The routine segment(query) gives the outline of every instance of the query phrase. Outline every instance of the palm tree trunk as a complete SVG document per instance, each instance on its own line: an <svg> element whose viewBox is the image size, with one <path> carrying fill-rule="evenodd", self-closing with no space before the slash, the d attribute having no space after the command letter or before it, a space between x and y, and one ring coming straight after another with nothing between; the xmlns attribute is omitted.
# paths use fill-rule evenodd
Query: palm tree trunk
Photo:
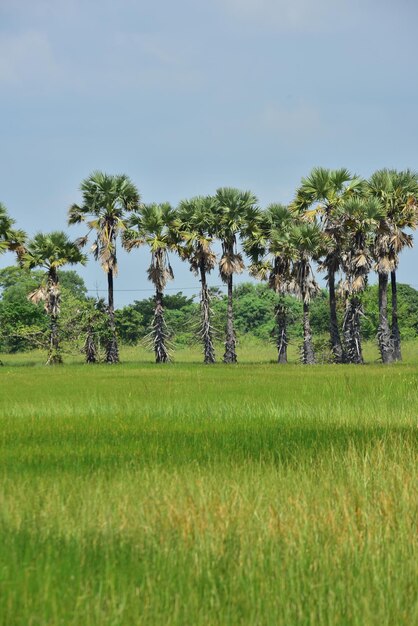
<svg viewBox="0 0 418 626"><path fill-rule="evenodd" d="M330 334L331 348L335 363L342 363L345 361L345 357L339 333L337 315L337 305L335 289L335 273L333 270L329 270L328 275L329 296L330 316Z"/></svg>
<svg viewBox="0 0 418 626"><path fill-rule="evenodd" d="M226 334L225 351L223 358L224 363L237 363L236 348L236 338L234 329L233 306L233 275L229 274L227 283L228 289L227 316Z"/></svg>
<svg viewBox="0 0 418 626"><path fill-rule="evenodd" d="M389 363L393 362L393 346L391 334L387 316L387 306L388 302L387 298L388 284L388 273L378 272L379 286L379 312L378 341L379 348L383 364Z"/></svg>
<svg viewBox="0 0 418 626"><path fill-rule="evenodd" d="M156 363L164 363L169 361L169 354L166 345L167 335L164 317L163 300L163 293L157 289L155 299L155 306L153 322L153 340Z"/></svg>
<svg viewBox="0 0 418 626"><path fill-rule="evenodd" d="M86 363L93 364L91 363L96 363L97 359L97 352L96 345L94 339L93 330L90 325L87 330L87 334L86 339L84 346L84 350L86 358Z"/></svg>
<svg viewBox="0 0 418 626"><path fill-rule="evenodd" d="M279 364L287 364L287 347L288 343L287 338L287 323L286 306L284 302L279 302L276 309L277 331L277 339L278 361Z"/></svg>
<svg viewBox="0 0 418 626"><path fill-rule="evenodd" d="M113 270L111 269L107 272L108 286L108 309L109 331L109 337L106 348L106 362L110 364L114 364L119 362L119 354L117 342L114 309L113 284Z"/></svg>
<svg viewBox="0 0 418 626"><path fill-rule="evenodd" d="M398 312L397 289L396 272L394 269L391 273L391 282L392 304L392 325L391 332L392 330L393 352L394 360L398 361L402 360L401 347L401 340L398 319Z"/></svg>
<svg viewBox="0 0 418 626"><path fill-rule="evenodd" d="M352 297L347 301L346 306L343 324L343 334L345 347L346 363L360 364L364 363L361 344L360 323L360 317L362 313L361 304L357 297Z"/></svg>
<svg viewBox="0 0 418 626"><path fill-rule="evenodd" d="M201 334L204 350L204 363L207 364L215 363L215 352L213 342L213 332L211 324L210 299L206 278L206 272L203 259L200 264L201 288L201 300L200 304L201 308Z"/></svg>
<svg viewBox="0 0 418 626"><path fill-rule="evenodd" d="M50 317L50 342L48 358L47 363L48 365L55 364L62 364L62 357L60 353L59 339L58 322L58 316L53 314Z"/></svg>
<svg viewBox="0 0 418 626"><path fill-rule="evenodd" d="M303 300L303 331L304 335L303 346L303 363L309 365L315 363L315 357L313 345L312 340L312 336L310 324L309 308L309 304Z"/></svg>
<svg viewBox="0 0 418 626"><path fill-rule="evenodd" d="M51 268L48 278L48 301L47 308L50 319L50 333L49 352L47 362L47 364L62 364L62 357L60 353L58 322L58 317L60 309L60 292L57 271Z"/></svg>

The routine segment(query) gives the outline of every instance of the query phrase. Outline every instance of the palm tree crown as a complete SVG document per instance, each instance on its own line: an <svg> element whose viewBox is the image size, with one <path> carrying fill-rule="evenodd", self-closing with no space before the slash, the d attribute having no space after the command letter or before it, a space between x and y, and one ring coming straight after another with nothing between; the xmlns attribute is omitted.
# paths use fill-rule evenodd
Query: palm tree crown
<svg viewBox="0 0 418 626"><path fill-rule="evenodd" d="M7 251L13 251L17 252L18 256L23 253L26 236L24 231L13 228L15 222L9 215L5 205L0 202L0 254Z"/></svg>

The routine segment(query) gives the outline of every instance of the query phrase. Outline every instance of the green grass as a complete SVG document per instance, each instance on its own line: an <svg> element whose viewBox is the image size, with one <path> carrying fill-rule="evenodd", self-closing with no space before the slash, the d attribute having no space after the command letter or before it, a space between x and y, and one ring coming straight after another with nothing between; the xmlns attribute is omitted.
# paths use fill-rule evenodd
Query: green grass
<svg viewBox="0 0 418 626"><path fill-rule="evenodd" d="M275 358L270 349L242 345L241 365L207 367L182 361L166 366L133 362L135 351L123 354L125 365L115 367L72 364L53 368L41 367L39 354L4 356L0 377L0 624L7 626L127 626L350 625L407 626L418 622L416 583L418 571L416 439L418 387L418 367L412 342L405 350L405 363L393 366L281 366L257 362ZM189 353L189 360L199 360L198 351Z"/></svg>

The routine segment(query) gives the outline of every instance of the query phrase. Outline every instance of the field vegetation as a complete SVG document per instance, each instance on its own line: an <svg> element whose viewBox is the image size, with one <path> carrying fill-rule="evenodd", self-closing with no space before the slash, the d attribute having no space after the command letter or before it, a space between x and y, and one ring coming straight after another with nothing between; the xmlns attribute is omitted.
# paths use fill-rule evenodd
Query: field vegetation
<svg viewBox="0 0 418 626"><path fill-rule="evenodd" d="M283 368L269 362L265 352L252 340L242 347L242 362L237 366L198 364L199 351L180 352L174 365L157 365L138 358L137 347L121 352L123 366L82 365L79 358L62 367L44 368L35 353L4 355L0 381L0 479L0 623L9 626L185 625L404 625L417 623L417 529L416 414L418 383L415 342L404 343L404 361L389 367L377 364L360 367L320 365L308 369L295 363Z"/></svg>

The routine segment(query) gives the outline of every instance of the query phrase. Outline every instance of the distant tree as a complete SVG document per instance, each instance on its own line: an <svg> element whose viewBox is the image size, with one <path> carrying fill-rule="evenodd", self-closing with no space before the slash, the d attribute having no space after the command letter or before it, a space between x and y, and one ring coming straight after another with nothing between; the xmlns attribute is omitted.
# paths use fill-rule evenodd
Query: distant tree
<svg viewBox="0 0 418 626"><path fill-rule="evenodd" d="M36 305L28 300L27 295L37 287L42 279L42 272L28 272L17 266L10 266L0 270L0 286L2 290L0 302L0 331L1 351L13 353L29 349L36 345L42 345L44 335L48 327L48 319L42 306Z"/></svg>
<svg viewBox="0 0 418 626"><path fill-rule="evenodd" d="M125 306L121 309L115 311L115 319L118 337L124 343L134 345L139 341L139 339L145 335L144 320L142 315L133 304Z"/></svg>
<svg viewBox="0 0 418 626"><path fill-rule="evenodd" d="M95 259L99 261L102 268L107 273L108 289L108 303L109 339L106 351L106 362L111 363L119 363L119 356L116 333L114 307L114 277L117 273L117 253L116 246L118 235L126 229L125 220L130 213L138 208L140 197L137 189L127 175L108 175L99 171L95 171L80 184L84 202L81 206L74 204L69 208L68 224L76 224L86 221L89 228L89 233L78 240L80 246L86 245L91 231L95 231L95 240L91 248Z"/></svg>
<svg viewBox="0 0 418 626"><path fill-rule="evenodd" d="M86 257L80 251L77 245L69 240L68 236L63 231L55 231L48 234L39 233L26 244L25 251L21 257L22 266L27 269L39 267L45 270L44 279L39 287L30 293L28 297L34 303L45 301L45 309L50 318L50 329L49 350L47 364L54 364L63 362L60 351L58 328L58 317L60 312L61 298L61 291L59 281L58 268L68 264L86 263Z"/></svg>
<svg viewBox="0 0 418 626"><path fill-rule="evenodd" d="M58 273L59 281L62 288L68 290L76 298L80 300L85 300L87 297L87 289L85 283L83 279L76 271L72 270L59 270Z"/></svg>

